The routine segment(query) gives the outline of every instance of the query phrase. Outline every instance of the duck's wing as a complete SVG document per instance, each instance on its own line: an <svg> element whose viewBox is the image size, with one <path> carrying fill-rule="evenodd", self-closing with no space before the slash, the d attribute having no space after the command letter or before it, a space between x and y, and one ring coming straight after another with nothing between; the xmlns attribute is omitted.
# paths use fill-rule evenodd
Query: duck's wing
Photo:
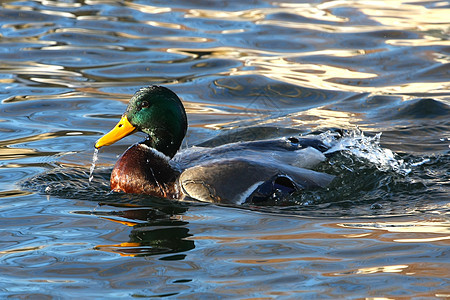
<svg viewBox="0 0 450 300"><path fill-rule="evenodd" d="M307 138L292 137L285 138L255 141L242 142L227 144L213 148L193 147L181 151L172 159L173 163L178 164L179 169L186 169L197 165L206 163L211 160L219 158L221 159L248 158L254 161L264 161L265 163L284 164L289 164L304 168L309 168L313 167L325 159L323 152L329 149L322 141L312 138Z"/></svg>
<svg viewBox="0 0 450 300"><path fill-rule="evenodd" d="M296 190L317 188L326 186L333 180L334 176L310 170L288 165L274 165L246 159L227 159L225 160L210 161L204 164L192 167L184 171L179 178L179 185L183 193L187 197L206 202L233 204L241 204L250 200L255 197L259 198L271 195L278 192L289 193Z"/></svg>

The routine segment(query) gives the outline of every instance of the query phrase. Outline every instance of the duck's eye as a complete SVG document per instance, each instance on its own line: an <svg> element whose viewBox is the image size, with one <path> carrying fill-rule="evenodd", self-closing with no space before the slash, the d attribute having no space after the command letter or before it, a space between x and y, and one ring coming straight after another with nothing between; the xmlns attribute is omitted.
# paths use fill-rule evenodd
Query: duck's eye
<svg viewBox="0 0 450 300"><path fill-rule="evenodd" d="M147 108L150 106L149 102L147 101L142 101L140 105L140 109Z"/></svg>

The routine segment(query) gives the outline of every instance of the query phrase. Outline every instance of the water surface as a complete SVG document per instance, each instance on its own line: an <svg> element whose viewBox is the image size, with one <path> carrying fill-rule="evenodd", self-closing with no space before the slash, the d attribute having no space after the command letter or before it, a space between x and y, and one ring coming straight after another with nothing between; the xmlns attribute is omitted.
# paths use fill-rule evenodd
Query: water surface
<svg viewBox="0 0 450 300"><path fill-rule="evenodd" d="M168 1L73 1L2 1L0 7L0 279L0 296L37 299L58 298L124 298L161 296L171 298L372 298L450 298L450 221L449 217L450 181L449 3L442 1L250 1ZM338 176L329 189L295 194L286 205L229 207L192 203L181 203L137 195L109 194L109 174L118 154L143 137L137 134L101 151L91 185L89 175L95 141L116 124L130 97L139 87L157 83L173 89L185 103L190 126L183 148L195 145L215 146L229 142L321 132L324 139L332 138L331 127L349 130L341 149L316 169Z"/></svg>

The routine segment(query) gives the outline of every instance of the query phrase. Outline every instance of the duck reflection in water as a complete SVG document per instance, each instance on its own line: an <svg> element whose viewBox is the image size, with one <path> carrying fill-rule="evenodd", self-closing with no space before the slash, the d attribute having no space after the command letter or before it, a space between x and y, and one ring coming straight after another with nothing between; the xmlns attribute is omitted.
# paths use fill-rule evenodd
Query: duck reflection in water
<svg viewBox="0 0 450 300"><path fill-rule="evenodd" d="M110 245L99 245L94 248L97 250L118 253L123 256L146 256L171 254L160 259L169 260L182 260L186 256L183 254L178 254L195 248L194 241L185 239L191 235L187 226L188 222L179 220L172 216L182 214L188 209L174 205L167 205L159 208L147 207L137 207L130 208L129 204L107 204L123 208L120 210L105 212L94 212L93 214L100 216L104 219L132 227L129 237L129 241Z"/></svg>

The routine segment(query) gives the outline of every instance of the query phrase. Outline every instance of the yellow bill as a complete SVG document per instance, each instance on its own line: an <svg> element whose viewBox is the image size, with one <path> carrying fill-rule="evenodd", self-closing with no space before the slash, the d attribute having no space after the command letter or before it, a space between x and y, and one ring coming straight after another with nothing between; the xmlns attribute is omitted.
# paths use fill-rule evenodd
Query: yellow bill
<svg viewBox="0 0 450 300"><path fill-rule="evenodd" d="M128 120L126 115L124 114L118 123L113 129L98 140L97 141L94 147L98 149L102 147L110 145L131 134L135 132L137 128L133 126Z"/></svg>

